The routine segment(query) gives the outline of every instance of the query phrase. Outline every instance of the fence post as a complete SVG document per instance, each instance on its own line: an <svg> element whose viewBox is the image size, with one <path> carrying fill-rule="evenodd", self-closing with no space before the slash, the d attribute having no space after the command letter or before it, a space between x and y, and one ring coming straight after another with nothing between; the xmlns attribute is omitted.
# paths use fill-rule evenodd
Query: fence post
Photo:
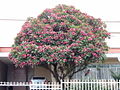
<svg viewBox="0 0 120 90"><path fill-rule="evenodd" d="M63 80L61 78L61 84L60 82L61 86L61 90L63 90Z"/></svg>

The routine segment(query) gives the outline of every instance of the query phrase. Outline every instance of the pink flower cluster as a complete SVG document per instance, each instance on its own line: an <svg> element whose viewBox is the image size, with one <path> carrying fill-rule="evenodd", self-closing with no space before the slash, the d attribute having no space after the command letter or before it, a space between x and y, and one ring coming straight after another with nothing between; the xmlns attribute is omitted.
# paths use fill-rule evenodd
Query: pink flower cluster
<svg viewBox="0 0 120 90"><path fill-rule="evenodd" d="M60 62L66 63L67 62L71 62L71 61L77 64L81 64L85 61L92 62L92 63L97 61L100 60L103 55L108 49L108 48L104 40L110 36L110 34L106 31L105 26L105 24L100 20L102 19L97 19L92 16L87 15L86 13L82 13L81 11L76 9L72 6L62 5L58 5L57 7L50 9L48 9L44 10L42 14L41 14L36 18L31 18L30 20L26 21L21 30L17 35L16 39L15 37L15 42L9 56L10 60L21 67L25 66L26 65L36 65L44 63L48 63L48 64Z"/></svg>

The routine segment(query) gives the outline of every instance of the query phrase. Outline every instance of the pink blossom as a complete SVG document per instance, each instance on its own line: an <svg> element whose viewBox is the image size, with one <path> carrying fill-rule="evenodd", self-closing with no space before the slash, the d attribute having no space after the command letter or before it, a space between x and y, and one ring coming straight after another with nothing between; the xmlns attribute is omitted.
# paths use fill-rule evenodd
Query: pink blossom
<svg viewBox="0 0 120 90"><path fill-rule="evenodd" d="M43 22L47 22L49 20L45 19L42 19Z"/></svg>
<svg viewBox="0 0 120 90"><path fill-rule="evenodd" d="M56 20L52 19L51 18L50 22L54 22Z"/></svg>
<svg viewBox="0 0 120 90"><path fill-rule="evenodd" d="M51 9L47 9L43 11L51 13L53 10Z"/></svg>
<svg viewBox="0 0 120 90"><path fill-rule="evenodd" d="M78 39L83 40L84 40L84 37L81 37Z"/></svg>
<svg viewBox="0 0 120 90"><path fill-rule="evenodd" d="M76 35L76 33L74 32L72 32L72 35Z"/></svg>
<svg viewBox="0 0 120 90"><path fill-rule="evenodd" d="M106 35L110 35L110 33L105 33Z"/></svg>
<svg viewBox="0 0 120 90"><path fill-rule="evenodd" d="M28 58L30 55L31 54L27 54Z"/></svg>
<svg viewBox="0 0 120 90"><path fill-rule="evenodd" d="M107 37L102 37L102 39L105 39Z"/></svg>
<svg viewBox="0 0 120 90"><path fill-rule="evenodd" d="M47 28L51 28L52 27L48 24L44 26Z"/></svg>
<svg viewBox="0 0 120 90"><path fill-rule="evenodd" d="M26 54L22 54L22 57L25 58L26 58L27 55Z"/></svg>
<svg viewBox="0 0 120 90"><path fill-rule="evenodd" d="M61 18L66 18L67 16L66 15L62 15ZM65 10L64 12L66 12Z"/></svg>
<svg viewBox="0 0 120 90"><path fill-rule="evenodd" d="M62 18L60 17L56 17L57 20L60 20Z"/></svg>
<svg viewBox="0 0 120 90"><path fill-rule="evenodd" d="M62 40L65 38L61 36L61 37L58 38Z"/></svg>
<svg viewBox="0 0 120 90"><path fill-rule="evenodd" d="M93 56L97 57L99 56L95 53L92 53Z"/></svg>
<svg viewBox="0 0 120 90"><path fill-rule="evenodd" d="M60 25L66 25L66 23L62 22L61 21Z"/></svg>
<svg viewBox="0 0 120 90"><path fill-rule="evenodd" d="M24 29L31 28L32 27L29 22L25 22L25 24L23 25L21 30L26 30Z"/></svg>
<svg viewBox="0 0 120 90"><path fill-rule="evenodd" d="M63 59L64 62L67 62L67 59Z"/></svg>
<svg viewBox="0 0 120 90"><path fill-rule="evenodd" d="M23 68L27 63L26 62L22 62L18 65Z"/></svg>
<svg viewBox="0 0 120 90"><path fill-rule="evenodd" d="M80 32L82 35L87 36L87 33L83 32L85 31L80 31Z"/></svg>
<svg viewBox="0 0 120 90"><path fill-rule="evenodd" d="M77 57L75 56L71 57L74 59L77 59Z"/></svg>
<svg viewBox="0 0 120 90"><path fill-rule="evenodd" d="M56 40L60 38L57 36L52 37Z"/></svg>
<svg viewBox="0 0 120 90"><path fill-rule="evenodd" d="M93 39L90 37L87 39L90 41Z"/></svg>
<svg viewBox="0 0 120 90"><path fill-rule="evenodd" d="M74 28L70 28L69 32L70 31L76 31L76 29Z"/></svg>
<svg viewBox="0 0 120 90"><path fill-rule="evenodd" d="M35 60L37 58L35 56L31 56L33 57L31 58Z"/></svg>
<svg viewBox="0 0 120 90"><path fill-rule="evenodd" d="M31 50L26 50L24 51L28 53L30 51Z"/></svg>
<svg viewBox="0 0 120 90"><path fill-rule="evenodd" d="M41 63L42 62L46 61L46 59L44 58L40 58Z"/></svg>
<svg viewBox="0 0 120 90"><path fill-rule="evenodd" d="M54 57L54 54L53 54L51 55L50 56L50 57Z"/></svg>
<svg viewBox="0 0 120 90"><path fill-rule="evenodd" d="M53 13L52 12L51 17L57 17L57 15Z"/></svg>
<svg viewBox="0 0 120 90"><path fill-rule="evenodd" d="M53 59L49 59L48 62L53 62Z"/></svg>
<svg viewBox="0 0 120 90"><path fill-rule="evenodd" d="M66 55L60 55L60 57L64 57Z"/></svg>
<svg viewBox="0 0 120 90"><path fill-rule="evenodd" d="M78 61L77 60L73 61L77 64L78 64Z"/></svg>
<svg viewBox="0 0 120 90"><path fill-rule="evenodd" d="M33 33L32 32L32 30L29 30L27 34Z"/></svg>
<svg viewBox="0 0 120 90"><path fill-rule="evenodd" d="M88 49L89 48L83 48L83 52L86 52Z"/></svg>
<svg viewBox="0 0 120 90"><path fill-rule="evenodd" d="M76 43L81 43L81 41L76 41Z"/></svg>
<svg viewBox="0 0 120 90"><path fill-rule="evenodd" d="M66 41L64 41L63 44L68 44L68 42Z"/></svg>
<svg viewBox="0 0 120 90"><path fill-rule="evenodd" d="M78 43L73 43L69 46L74 47L78 46Z"/></svg>

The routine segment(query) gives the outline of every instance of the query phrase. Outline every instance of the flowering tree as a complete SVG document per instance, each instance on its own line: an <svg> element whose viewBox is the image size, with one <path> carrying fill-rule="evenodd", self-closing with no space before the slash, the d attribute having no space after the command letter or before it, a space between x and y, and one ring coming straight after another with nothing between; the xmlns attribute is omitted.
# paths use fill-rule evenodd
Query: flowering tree
<svg viewBox="0 0 120 90"><path fill-rule="evenodd" d="M56 81L60 81L60 79L70 78L76 73L86 68L88 64L98 62L104 60L106 50L107 51L108 51L108 47L106 44L105 40L108 36L109 38L109 34L106 30L105 24L100 20L102 19L96 19L93 17L81 12L81 11L76 9L72 6L63 5L59 5L54 8L45 10L36 18L31 18L25 22L25 23L22 27L21 31L18 33L9 56L10 60L17 66L23 67L29 65L31 66L38 65L47 69L52 73L56 80Z"/></svg>

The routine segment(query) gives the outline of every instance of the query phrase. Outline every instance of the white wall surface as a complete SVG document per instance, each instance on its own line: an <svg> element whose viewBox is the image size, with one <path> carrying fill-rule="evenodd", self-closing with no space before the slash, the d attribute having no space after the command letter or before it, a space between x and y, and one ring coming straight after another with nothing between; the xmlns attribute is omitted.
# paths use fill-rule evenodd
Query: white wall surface
<svg viewBox="0 0 120 90"><path fill-rule="evenodd" d="M120 33L118 34L111 34L111 38L106 40L107 43L109 47L114 48L120 48Z"/></svg>
<svg viewBox="0 0 120 90"><path fill-rule="evenodd" d="M24 21L20 21L2 20L3 19L13 19L26 20L28 16L29 17L35 17L39 15L44 9L48 8L52 8L59 4L63 4L72 5L79 9L83 12L88 13L88 14L97 18L101 18L104 21L120 21L120 14L119 10L120 6L120 0L0 0L0 47L10 47L14 41L14 39L16 35L20 30L22 25L23 25ZM120 22L118 23L114 23L114 22L112 23L107 23L108 28L106 29L110 32L120 32ZM112 46L116 45L120 46L120 44L119 44L116 44L118 41L120 39L115 39L113 40L118 40L113 42L116 43ZM111 44L109 43L109 47ZM109 41L107 42L111 42L112 41Z"/></svg>

